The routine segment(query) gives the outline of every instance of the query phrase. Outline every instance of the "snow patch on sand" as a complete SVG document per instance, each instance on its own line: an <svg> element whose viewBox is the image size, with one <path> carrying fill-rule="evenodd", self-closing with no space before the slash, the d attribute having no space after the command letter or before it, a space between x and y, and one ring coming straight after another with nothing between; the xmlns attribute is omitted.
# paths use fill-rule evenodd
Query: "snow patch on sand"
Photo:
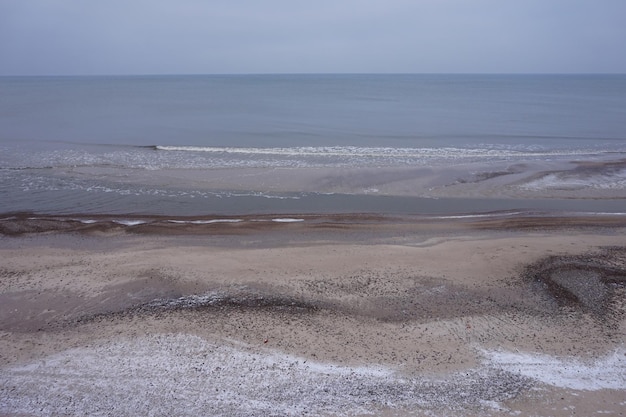
<svg viewBox="0 0 626 417"><path fill-rule="evenodd" d="M516 373L553 386L578 390L626 389L626 349L620 348L611 354L597 360L585 362L571 358L559 358L547 355L524 353L517 353L505 351L484 351L485 356L490 364L501 368L506 371Z"/></svg>
<svg viewBox="0 0 626 417"><path fill-rule="evenodd" d="M212 219L210 220L168 220L169 223L182 224L204 224L225 223L239 223L243 221L242 219Z"/></svg>
<svg viewBox="0 0 626 417"><path fill-rule="evenodd" d="M273 222L284 223L303 222L304 220L305 219L295 218L273 218L272 220Z"/></svg>
<svg viewBox="0 0 626 417"><path fill-rule="evenodd" d="M452 409L464 406L492 409L501 402L516 395L528 387L527 380L507 373L486 369L462 372L442 379L409 377L384 366L347 366L317 362L271 350L260 340L258 346L231 343L221 340L214 343L196 336L183 334L164 334L117 340L100 345L67 350L30 363L3 368L0 374L0 414L73 415L176 415L187 416L210 415L249 416L284 415L336 415L375 414L378 406L429 409Z"/></svg>
<svg viewBox="0 0 626 417"><path fill-rule="evenodd" d="M120 224L126 226L134 226L148 223L148 221L142 220L113 220L114 223Z"/></svg>

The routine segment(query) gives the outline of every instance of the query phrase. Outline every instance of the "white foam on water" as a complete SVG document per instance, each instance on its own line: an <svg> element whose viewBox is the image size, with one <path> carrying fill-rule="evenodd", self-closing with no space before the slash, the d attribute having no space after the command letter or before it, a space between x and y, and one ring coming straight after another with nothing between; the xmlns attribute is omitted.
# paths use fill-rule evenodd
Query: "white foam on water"
<svg viewBox="0 0 626 417"><path fill-rule="evenodd" d="M257 155L290 156L324 156L347 157L402 157L406 158L441 157L453 159L467 157L534 157L579 155L598 151L582 150L552 150L548 151L537 149L517 149L513 147L493 147L485 146L477 148L458 148L452 147L430 148L409 148L338 146L304 147L271 147L267 148L245 147L214 147L192 146L174 146L158 145L154 148L161 151L194 152L201 152L213 154L234 154Z"/></svg>
<svg viewBox="0 0 626 417"><path fill-rule="evenodd" d="M547 355L504 351L482 351L487 360L492 366L496 366L510 372L517 373L556 387L591 391L605 389L612 389L619 390L626 389L626 349L621 348L604 357L591 361L584 361L573 358L561 358Z"/></svg>
<svg viewBox="0 0 626 417"><path fill-rule="evenodd" d="M293 218L273 218L272 221L275 222L284 223L303 222L304 220L305 219Z"/></svg>
<svg viewBox="0 0 626 417"><path fill-rule="evenodd" d="M626 189L626 169L609 174L585 175L577 175L565 173L553 173L545 175L540 178L533 180L521 185L521 189L532 190L551 190L556 189L573 190L589 188L603 190L617 190Z"/></svg>

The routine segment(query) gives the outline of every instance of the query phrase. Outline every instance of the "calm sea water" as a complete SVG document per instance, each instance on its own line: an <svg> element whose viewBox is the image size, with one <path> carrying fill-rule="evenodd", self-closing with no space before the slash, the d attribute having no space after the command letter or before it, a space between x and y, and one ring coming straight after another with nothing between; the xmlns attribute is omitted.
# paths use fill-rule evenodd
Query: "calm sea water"
<svg viewBox="0 0 626 417"><path fill-rule="evenodd" d="M398 203L381 198L336 196L281 194L259 191L209 190L188 186L150 185L128 180L131 171L206 170L276 167L305 168L435 166L465 162L568 160L578 157L601 158L626 152L626 75L248 75L236 76L57 77L0 77L0 212L24 210L46 213L89 212L206 214L227 212L334 210L344 211L387 210ZM106 169L106 174L85 176L72 171L78 167Z"/></svg>

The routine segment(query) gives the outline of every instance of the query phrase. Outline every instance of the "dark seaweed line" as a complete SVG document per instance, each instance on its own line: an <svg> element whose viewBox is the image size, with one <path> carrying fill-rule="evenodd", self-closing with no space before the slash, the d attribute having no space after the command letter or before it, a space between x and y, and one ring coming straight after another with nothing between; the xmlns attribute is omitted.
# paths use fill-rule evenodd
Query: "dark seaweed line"
<svg viewBox="0 0 626 417"><path fill-rule="evenodd" d="M282 296L268 296L257 294L250 294L232 295L224 293L209 293L211 294L186 296L173 299L159 299L127 308L123 310L84 315L65 323L67 325L81 324L108 319L132 317L146 315L158 315L169 312L194 311L221 311L225 309L241 309L245 310L258 309L266 311L285 312L292 314L301 313L313 313L325 307L320 303L313 303Z"/></svg>

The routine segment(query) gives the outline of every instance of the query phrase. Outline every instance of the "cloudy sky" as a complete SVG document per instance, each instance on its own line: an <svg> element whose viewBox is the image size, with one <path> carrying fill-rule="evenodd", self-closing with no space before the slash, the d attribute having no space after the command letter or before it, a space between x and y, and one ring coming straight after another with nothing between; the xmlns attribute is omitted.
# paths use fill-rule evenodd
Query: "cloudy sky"
<svg viewBox="0 0 626 417"><path fill-rule="evenodd" d="M520 73L532 72L549 73L626 72L626 0L237 0L0 0L0 75L47 74L280 73L356 72L447 73Z"/></svg>

